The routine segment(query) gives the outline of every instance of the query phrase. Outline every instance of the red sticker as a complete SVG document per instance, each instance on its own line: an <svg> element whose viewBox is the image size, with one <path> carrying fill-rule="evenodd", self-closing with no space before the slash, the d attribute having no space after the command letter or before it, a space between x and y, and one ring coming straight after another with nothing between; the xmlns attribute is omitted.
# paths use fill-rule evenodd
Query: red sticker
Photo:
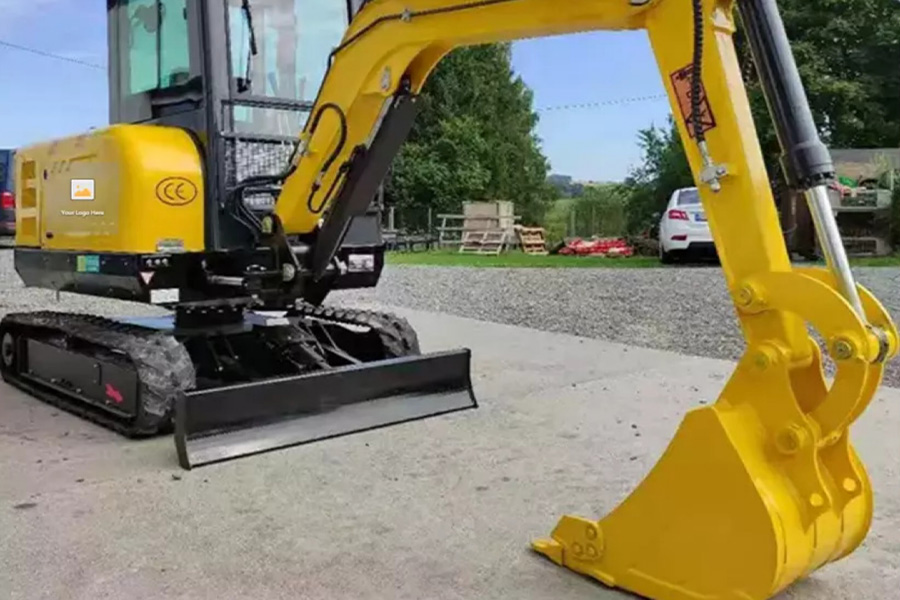
<svg viewBox="0 0 900 600"><path fill-rule="evenodd" d="M106 395L109 398L116 404L122 404L124 400L122 395L120 391L110 384L106 383L105 385Z"/></svg>
<svg viewBox="0 0 900 600"><path fill-rule="evenodd" d="M692 115L693 111L692 102L692 94L693 68L691 64L673 73L670 77L674 92L691 138L695 138L695 133ZM700 87L700 123L701 131L705 132L716 127L716 122L703 85L701 80Z"/></svg>

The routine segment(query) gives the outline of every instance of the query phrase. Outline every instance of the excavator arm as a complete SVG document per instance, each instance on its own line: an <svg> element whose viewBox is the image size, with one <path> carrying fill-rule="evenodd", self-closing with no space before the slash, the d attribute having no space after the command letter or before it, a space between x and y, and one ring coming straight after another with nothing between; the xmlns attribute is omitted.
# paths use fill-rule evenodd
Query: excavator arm
<svg viewBox="0 0 900 600"><path fill-rule="evenodd" d="M559 564L612 585L660 600L768 599L802 576L853 551L864 540L872 514L872 493L865 471L849 441L849 427L865 408L880 383L885 361L896 355L898 334L886 311L870 293L853 281L824 187L834 175L830 157L818 137L776 5L767 0L371 0L359 11L330 60L330 67L274 211L287 234L312 234L312 271L320 277L339 246L351 217L365 209L413 123L417 95L441 57L460 46L594 30L646 29L700 193L748 349L717 402L689 412L659 464L627 499L601 521L564 516L550 538L534 542L534 548ZM786 249L733 42L738 15L742 20L782 147L787 181L807 194L828 268L794 268ZM834 380L825 380L822 347L836 361ZM821 348L809 331L811 325L825 342Z"/></svg>

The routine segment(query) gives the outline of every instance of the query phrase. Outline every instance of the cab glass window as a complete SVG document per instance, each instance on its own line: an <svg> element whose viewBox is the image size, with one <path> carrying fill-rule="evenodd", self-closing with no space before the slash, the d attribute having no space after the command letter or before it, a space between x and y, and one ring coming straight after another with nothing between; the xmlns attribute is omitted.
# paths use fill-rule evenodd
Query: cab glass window
<svg viewBox="0 0 900 600"><path fill-rule="evenodd" d="M329 55L340 42L347 27L348 19L346 2L339 0L251 0L246 3L249 8L249 20L243 0L228 0L229 14L230 46L232 77L242 81L239 94L313 102L326 73ZM253 56L251 49L251 38L255 38L257 52Z"/></svg>
<svg viewBox="0 0 900 600"><path fill-rule="evenodd" d="M124 95L133 95L155 90L165 89L186 83L190 77L190 52L186 0L119 0L120 49L127 57L121 64L120 80Z"/></svg>

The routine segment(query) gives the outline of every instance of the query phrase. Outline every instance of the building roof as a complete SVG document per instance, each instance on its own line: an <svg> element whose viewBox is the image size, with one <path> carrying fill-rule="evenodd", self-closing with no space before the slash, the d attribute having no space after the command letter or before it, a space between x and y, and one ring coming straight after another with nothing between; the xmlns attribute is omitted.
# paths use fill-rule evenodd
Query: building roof
<svg viewBox="0 0 900 600"><path fill-rule="evenodd" d="M852 149L829 149L838 174L855 178L864 177L876 177L891 169L900 169L900 148Z"/></svg>

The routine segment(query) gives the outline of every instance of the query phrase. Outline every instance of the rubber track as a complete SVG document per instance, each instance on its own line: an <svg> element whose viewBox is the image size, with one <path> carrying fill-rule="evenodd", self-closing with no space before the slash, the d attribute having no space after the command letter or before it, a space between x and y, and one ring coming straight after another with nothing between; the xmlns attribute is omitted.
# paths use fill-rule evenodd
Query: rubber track
<svg viewBox="0 0 900 600"><path fill-rule="evenodd" d="M124 354L137 369L141 384L137 416L129 418L120 417L91 404L76 400L3 369L3 380L49 404L130 438L147 437L172 431L172 412L175 396L194 387L193 364L184 346L172 336L156 330L92 315L47 311L24 313L8 313L0 322L0 335L12 326L19 335L38 340L59 337L74 338ZM389 358L420 354L417 334L405 319L391 314L365 310L317 306L302 304L293 311L295 315L337 323L368 327L377 332ZM146 411L146 399L163 408L152 414Z"/></svg>
<svg viewBox="0 0 900 600"><path fill-rule="evenodd" d="M399 357L413 355L417 355L421 353L417 334L407 320L394 314L367 310L312 305L304 304L296 308L296 313L300 315L333 322L369 327L378 333L389 357Z"/></svg>
<svg viewBox="0 0 900 600"><path fill-rule="evenodd" d="M13 327L18 335L37 340L44 340L60 337L77 339L125 355L136 369L141 384L137 415L132 417L121 417L88 403L70 398L53 390L4 370L3 379L53 405L129 437L146 437L171 429L171 413L175 396L182 390L190 389L194 384L193 366L185 348L171 336L155 330L91 315L46 311L27 313L12 313L5 316L0 324L0 331Z"/></svg>

